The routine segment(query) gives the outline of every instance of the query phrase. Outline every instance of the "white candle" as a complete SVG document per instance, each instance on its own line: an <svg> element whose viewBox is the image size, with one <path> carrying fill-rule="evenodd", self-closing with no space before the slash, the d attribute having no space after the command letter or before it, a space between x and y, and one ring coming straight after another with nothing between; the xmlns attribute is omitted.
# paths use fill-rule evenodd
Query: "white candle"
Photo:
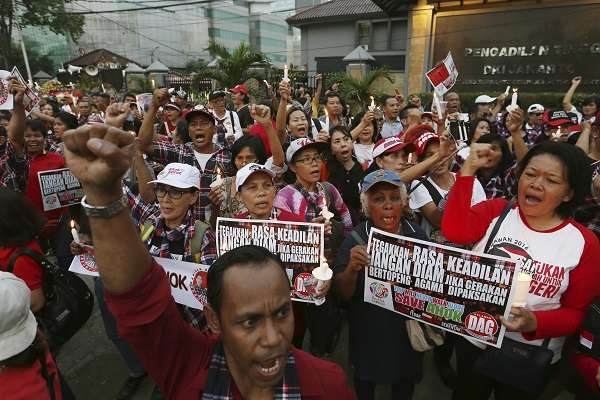
<svg viewBox="0 0 600 400"><path fill-rule="evenodd" d="M101 86L104 93L106 93L105 87L102 82Z"/></svg>
<svg viewBox="0 0 600 400"><path fill-rule="evenodd" d="M155 80L153 79L151 79L151 84L153 89L155 89Z"/></svg>
<svg viewBox="0 0 600 400"><path fill-rule="evenodd" d="M510 91L510 86L509 84L506 88L505 93L504 92L505 96L509 96L508 95Z"/></svg>
<svg viewBox="0 0 600 400"><path fill-rule="evenodd" d="M288 64L284 65L284 70L283 81L288 82L289 82L288 73L288 65L286 65Z"/></svg>
<svg viewBox="0 0 600 400"><path fill-rule="evenodd" d="M517 102L518 96L517 91L519 90L515 88L513 91L511 102L511 107L516 108L517 106Z"/></svg>
<svg viewBox="0 0 600 400"><path fill-rule="evenodd" d="M369 107L369 111L373 112L374 111L376 106L375 105L375 101L373 96L370 96L371 102L370 106Z"/></svg>
<svg viewBox="0 0 600 400"><path fill-rule="evenodd" d="M322 199L321 210L320 215L324 217L325 221L325 223L328 223L330 220L334 215L335 214L330 211L329 211L327 206L325 198Z"/></svg>
<svg viewBox="0 0 600 400"><path fill-rule="evenodd" d="M553 138L557 140L560 139L560 138L562 134L561 130L561 126L560 125L555 133L554 132Z"/></svg>
<svg viewBox="0 0 600 400"><path fill-rule="evenodd" d="M443 114L439 98L436 93L433 94L434 100L434 101L439 119L442 120L443 118Z"/></svg>
<svg viewBox="0 0 600 400"><path fill-rule="evenodd" d="M73 220L72 219L70 223L71 227L71 232L73 239L75 243L79 244L80 242L77 230L75 227L75 221Z"/></svg>
<svg viewBox="0 0 600 400"><path fill-rule="evenodd" d="M531 276L528 274L523 272L519 272L516 282L515 294L513 300L512 306L517 307L525 307L527 299L531 282Z"/></svg>
<svg viewBox="0 0 600 400"><path fill-rule="evenodd" d="M210 184L210 188L213 189L222 185L224 181L222 177L220 168L218 166L216 170L217 178Z"/></svg>
<svg viewBox="0 0 600 400"><path fill-rule="evenodd" d="M333 272L329 267L325 257L321 255L321 261L320 266L313 269L312 273L313 277L318 280L316 288L316 292L320 291L323 286L332 278ZM319 306L326 302L326 297L321 297L323 298L315 299L315 305Z"/></svg>

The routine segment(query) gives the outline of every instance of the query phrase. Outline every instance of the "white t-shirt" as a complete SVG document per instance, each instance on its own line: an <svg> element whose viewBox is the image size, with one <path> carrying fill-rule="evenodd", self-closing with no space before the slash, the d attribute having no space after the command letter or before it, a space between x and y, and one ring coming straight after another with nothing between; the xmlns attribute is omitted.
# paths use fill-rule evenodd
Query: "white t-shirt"
<svg viewBox="0 0 600 400"><path fill-rule="evenodd" d="M203 172L209 159L210 159L213 154L213 153L206 154L204 153L200 153L195 150L194 151L194 155L200 166L202 171Z"/></svg>
<svg viewBox="0 0 600 400"><path fill-rule="evenodd" d="M410 195L409 200L409 207L416 212L419 212L420 208L433 201L432 197L427 189L423 184L419 184ZM486 200L485 192L480 182L475 178L473 188L473 193L471 201L471 206ZM432 226L424 216L421 220L421 227L429 237L433 230ZM427 179L439 193L444 199L450 191L443 189L436 184L431 177L427 178ZM418 184L416 180L412 183L411 188ZM456 175L452 173L454 177Z"/></svg>
<svg viewBox="0 0 600 400"><path fill-rule="evenodd" d="M364 166L365 165L369 166L373 159L373 155L374 143L366 145L359 143L354 143L354 151L357 159L360 164Z"/></svg>
<svg viewBox="0 0 600 400"><path fill-rule="evenodd" d="M218 125L218 121L222 119L224 120L223 123L227 131L225 138L230 136L234 136L236 140L243 136L243 133L237 112L228 110L225 110L225 114L223 117L219 117L213 112L214 117L215 115L215 126ZM215 134L213 137L213 143L217 143L218 135ZM233 121L230 119L233 115Z"/></svg>

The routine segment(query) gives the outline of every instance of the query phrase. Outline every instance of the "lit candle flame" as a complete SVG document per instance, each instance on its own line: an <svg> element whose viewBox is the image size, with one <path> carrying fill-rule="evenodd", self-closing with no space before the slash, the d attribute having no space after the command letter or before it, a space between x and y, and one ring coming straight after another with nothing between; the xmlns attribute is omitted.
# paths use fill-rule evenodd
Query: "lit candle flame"
<svg viewBox="0 0 600 400"><path fill-rule="evenodd" d="M72 219L70 222L70 226L72 229L75 228L75 221Z"/></svg>

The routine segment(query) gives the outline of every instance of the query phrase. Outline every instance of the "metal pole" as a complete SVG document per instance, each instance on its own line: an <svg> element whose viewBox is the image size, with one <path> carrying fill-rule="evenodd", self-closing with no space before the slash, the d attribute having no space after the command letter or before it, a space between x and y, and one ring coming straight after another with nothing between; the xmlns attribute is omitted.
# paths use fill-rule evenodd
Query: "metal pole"
<svg viewBox="0 0 600 400"><path fill-rule="evenodd" d="M20 36L21 43L21 47L25 64L29 83L31 85L33 85L33 81L31 72L27 53L23 36L20 24L17 21L15 24ZM16 9L16 5L13 1L13 5L14 9Z"/></svg>

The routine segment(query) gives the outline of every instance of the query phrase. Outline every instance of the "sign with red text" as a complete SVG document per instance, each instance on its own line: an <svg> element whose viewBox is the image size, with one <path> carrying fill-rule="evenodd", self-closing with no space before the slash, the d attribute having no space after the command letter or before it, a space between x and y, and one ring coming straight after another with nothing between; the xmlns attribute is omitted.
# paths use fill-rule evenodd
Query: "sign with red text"
<svg viewBox="0 0 600 400"><path fill-rule="evenodd" d="M279 256L286 270L292 289L292 300L304 302L315 302L314 297L318 281L311 273L314 268L320 265L321 258L324 248L324 224L291 222L271 220L258 220L218 218L216 230L217 234L217 250L218 256L236 248L246 245L255 245L264 247L273 253Z"/></svg>
<svg viewBox="0 0 600 400"><path fill-rule="evenodd" d="M441 97L453 87L458 77L458 71L452 57L451 52L448 52L446 58L432 69L426 73L427 78L434 88L435 92Z"/></svg>
<svg viewBox="0 0 600 400"><path fill-rule="evenodd" d="M207 275L209 266L165 258L153 257L156 261L163 269L171 287L171 293L176 303L196 309L203 309L205 304L207 304ZM99 276L96 264L93 247L89 246L85 246L82 254L75 256L70 266L69 271L80 274L95 276Z"/></svg>
<svg viewBox="0 0 600 400"><path fill-rule="evenodd" d="M79 204L84 195L83 190L79 181L71 172L67 167L62 169L49 170L38 172L38 176L43 204L44 211L48 211L75 204Z"/></svg>
<svg viewBox="0 0 600 400"><path fill-rule="evenodd" d="M391 234L377 229L372 229L369 236L368 251L371 261L365 273L364 301L387 309L413 319L491 346L500 347L505 333L505 328L501 325L499 317L508 318L516 277L516 263L510 259L482 254Z"/></svg>
<svg viewBox="0 0 600 400"><path fill-rule="evenodd" d="M31 113L34 108L38 105L41 99L27 84L27 83L21 74L17 67L13 67L11 74L16 77L22 84L26 86L27 89L25 91L23 100L23 104L27 117Z"/></svg>

